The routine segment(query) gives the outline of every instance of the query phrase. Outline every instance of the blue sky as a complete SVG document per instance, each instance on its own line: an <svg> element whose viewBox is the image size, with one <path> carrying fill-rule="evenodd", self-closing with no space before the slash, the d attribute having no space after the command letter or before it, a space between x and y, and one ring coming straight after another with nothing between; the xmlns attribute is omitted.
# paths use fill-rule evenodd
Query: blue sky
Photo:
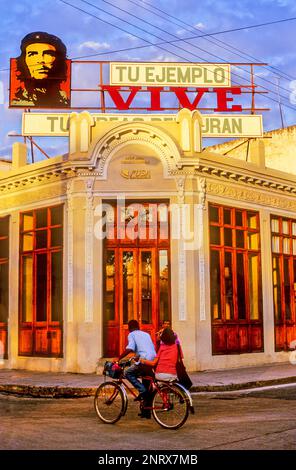
<svg viewBox="0 0 296 470"><path fill-rule="evenodd" d="M163 13L155 15L126 0L108 0L114 7L101 0L88 0L93 4L130 22L131 25L111 17L80 0L65 0L128 31L124 32L56 0L0 0L0 146L0 158L6 158L10 156L12 142L18 139L9 137L8 133L19 133L21 129L21 117L22 111L8 108L9 71L5 70L9 67L9 58L18 56L20 40L28 33L34 31L46 31L61 37L67 46L69 59L102 52L108 53L96 59L109 60L178 61L177 53L193 62L213 62L220 61L209 54L214 54L226 62L249 62L248 54L277 68L290 77L280 78L282 102L293 107L290 96L294 84L296 90L296 21L223 34L207 38L196 38L190 42L204 51L191 47L186 43L178 43L185 51L169 45L166 51L153 47L118 53L113 53L114 50L134 47L146 44L144 40L134 37L133 34L153 43L160 41L151 35L152 33L166 40L174 40L173 35L184 38L203 33L187 31L188 26L172 24L162 17ZM143 0L132 0L148 9L154 6L187 23L198 28L204 33L209 33L291 17L296 17L296 4L295 0L206 0ZM275 84L277 71L265 68L260 70L257 83L270 90L269 98L263 95L257 102L272 109L264 114L264 126L267 131L281 126L278 104L270 99L277 100ZM50 156L66 149L66 141L60 138L54 139L38 139ZM285 125L296 125L296 111L283 107ZM162 29L161 31L119 10L118 7ZM90 78L87 71L81 73L81 83L87 83ZM214 38L227 43L218 45ZM144 31L137 30L135 26L141 27ZM232 45L240 52L232 50ZM294 97L294 107L296 110L296 101ZM238 58L235 52L243 56ZM4 93L4 104L1 97Z"/></svg>

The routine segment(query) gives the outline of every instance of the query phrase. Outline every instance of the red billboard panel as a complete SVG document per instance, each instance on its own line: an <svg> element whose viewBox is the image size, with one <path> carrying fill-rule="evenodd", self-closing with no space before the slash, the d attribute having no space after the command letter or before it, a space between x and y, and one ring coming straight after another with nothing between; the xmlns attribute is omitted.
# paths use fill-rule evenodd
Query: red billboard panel
<svg viewBox="0 0 296 470"><path fill-rule="evenodd" d="M21 56L10 60L10 107L61 108L65 108L70 107L71 87L71 61L66 58L66 48L62 41L56 36L43 32L31 33L24 37L21 43Z"/></svg>

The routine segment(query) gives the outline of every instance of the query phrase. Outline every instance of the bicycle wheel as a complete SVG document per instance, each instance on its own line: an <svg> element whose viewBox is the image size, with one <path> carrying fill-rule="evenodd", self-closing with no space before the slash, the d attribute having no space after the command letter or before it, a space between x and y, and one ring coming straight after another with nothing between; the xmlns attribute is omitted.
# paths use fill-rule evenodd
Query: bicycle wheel
<svg viewBox="0 0 296 470"><path fill-rule="evenodd" d="M105 382L100 385L96 391L94 399L94 404L96 412L99 418L105 423L109 424L113 424L117 422L121 417L124 413L124 398L123 393L120 387L117 383L113 382Z"/></svg>
<svg viewBox="0 0 296 470"><path fill-rule="evenodd" d="M180 390L177 386L164 384L159 386L159 391L156 391L153 400L152 413L154 418L159 425L167 429L178 429L186 422L189 412L188 402L182 390Z"/></svg>

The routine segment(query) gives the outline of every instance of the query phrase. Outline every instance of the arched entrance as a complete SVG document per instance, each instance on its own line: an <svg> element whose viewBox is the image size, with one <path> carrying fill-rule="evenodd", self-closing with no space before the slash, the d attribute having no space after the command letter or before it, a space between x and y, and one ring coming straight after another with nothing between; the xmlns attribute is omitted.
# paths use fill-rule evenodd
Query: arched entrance
<svg viewBox="0 0 296 470"><path fill-rule="evenodd" d="M103 310L104 332L104 357L116 356L123 350L127 343L128 327L128 321L132 319L138 320L141 329L150 333L153 340L162 321L171 320L170 295L170 254L168 201L125 201L124 205L108 202L109 206L105 227L107 235L104 242L103 280L104 285Z"/></svg>

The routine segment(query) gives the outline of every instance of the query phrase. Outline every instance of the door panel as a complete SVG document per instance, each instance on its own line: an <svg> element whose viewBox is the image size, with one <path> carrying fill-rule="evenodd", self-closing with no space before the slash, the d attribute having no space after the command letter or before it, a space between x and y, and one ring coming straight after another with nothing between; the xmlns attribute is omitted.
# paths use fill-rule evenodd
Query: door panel
<svg viewBox="0 0 296 470"><path fill-rule="evenodd" d="M275 351L289 351L291 342L296 339L296 220L272 215L271 220L272 244L273 290L275 328Z"/></svg>
<svg viewBox="0 0 296 470"><path fill-rule="evenodd" d="M156 248L144 249L139 250L139 271L138 294L138 320L142 330L150 334L154 340L155 329L157 328L157 324L158 311L157 304L159 303L157 297L156 272Z"/></svg>
<svg viewBox="0 0 296 470"><path fill-rule="evenodd" d="M145 210L135 203L132 210L121 208L121 214L119 222L121 231L119 233L121 238L117 240L113 239L106 240L104 254L104 356L109 357L116 356L123 351L127 344L128 328L128 322L132 319L136 319L139 323L141 330L148 332L155 340L155 333L163 320L170 320L170 289L169 266L169 239L162 238L162 245L158 248L158 237L159 229L157 204L146 203ZM124 224L129 225L130 232L133 223L139 225L135 231L139 234L140 239L130 240L128 236L124 237ZM118 233L115 227L114 233Z"/></svg>
<svg viewBox="0 0 296 470"><path fill-rule="evenodd" d="M116 284L119 285L119 289L118 293L119 297L119 318L120 326L119 347L119 351L123 350L126 344L126 340L128 333L128 322L133 319L137 319L138 315L137 314L138 310L137 303L137 264L138 254L136 249L119 249L119 282Z"/></svg>

